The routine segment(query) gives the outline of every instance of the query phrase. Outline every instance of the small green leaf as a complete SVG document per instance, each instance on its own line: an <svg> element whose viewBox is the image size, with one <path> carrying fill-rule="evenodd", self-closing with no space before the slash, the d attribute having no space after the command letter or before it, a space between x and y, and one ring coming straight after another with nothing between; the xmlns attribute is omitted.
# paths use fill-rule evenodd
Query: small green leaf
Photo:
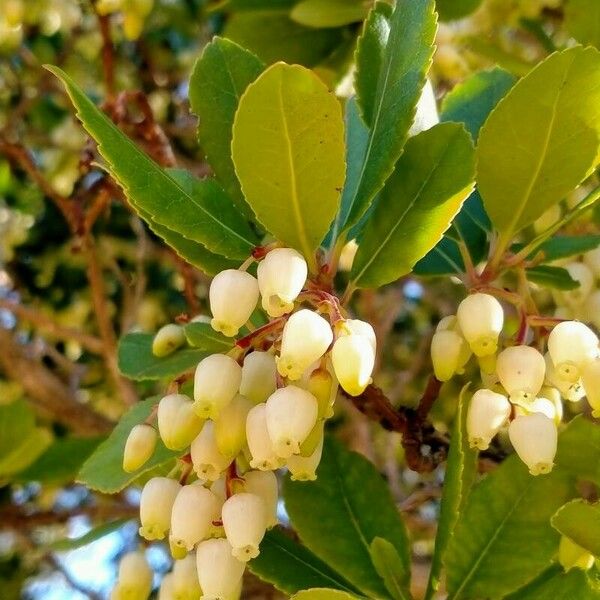
<svg viewBox="0 0 600 600"><path fill-rule="evenodd" d="M572 278L568 271L564 268L547 265L540 265L526 269L526 276L529 281L545 287L561 290L570 290L578 288L580 284Z"/></svg>
<svg viewBox="0 0 600 600"><path fill-rule="evenodd" d="M600 235L587 235L565 236L564 235L550 238L541 244L528 258L538 257L543 254L543 262L550 262L586 253L600 246ZM511 251L516 253L524 247L524 244L516 244L511 247Z"/></svg>
<svg viewBox="0 0 600 600"><path fill-rule="evenodd" d="M436 0L436 7L441 21L449 21L461 19L473 12L478 8L482 1L483 0Z"/></svg>
<svg viewBox="0 0 600 600"><path fill-rule="evenodd" d="M141 467L133 473L126 473L122 468L123 454L127 438L133 426L145 421L161 398L156 395L134 405L120 420L108 438L102 442L89 458L84 463L78 475L78 481L93 490L109 494L117 493L133 482L141 475L174 459L179 454L166 448L159 438L153 456Z"/></svg>
<svg viewBox="0 0 600 600"><path fill-rule="evenodd" d="M577 499L566 504L560 508L553 516L551 520L552 526L560 533L598 558L600 558L600 504L590 504L582 499Z"/></svg>
<svg viewBox="0 0 600 600"><path fill-rule="evenodd" d="M291 19L302 25L319 28L330 27L337 27L363 20L367 13L367 9L361 0L302 0L295 5L290 14Z"/></svg>
<svg viewBox="0 0 600 600"><path fill-rule="evenodd" d="M232 153L236 171L246 198L261 223L279 240L303 253L313 271L316 267L314 252L326 234L337 211L345 174L343 122L339 102L314 73L300 66L278 63L268 69L246 89L236 114L233 131Z"/></svg>
<svg viewBox="0 0 600 600"><path fill-rule="evenodd" d="M42 427L35 427L9 452L3 455L0 459L0 478L13 476L26 468L39 458L43 453L52 443L53 437L50 431Z"/></svg>
<svg viewBox="0 0 600 600"><path fill-rule="evenodd" d="M576 187L596 163L599 151L600 119L600 55L596 49L576 47L551 55L516 84L498 104L481 129L477 151L478 161L478 186L488 214L501 235L499 251L508 246L514 234L531 223Z"/></svg>
<svg viewBox="0 0 600 600"><path fill-rule="evenodd" d="M385 538L396 548L403 565L403 573L410 573L410 546L405 528L386 484L374 466L363 457L346 449L339 442L327 437L322 460L318 469L316 481L311 483L285 481L284 490L285 505L293 525L302 540L308 548L365 594L371 597L388 597L388 592L371 559L371 543L377 537Z"/></svg>
<svg viewBox="0 0 600 600"><path fill-rule="evenodd" d="M355 588L340 575L306 548L283 533L280 529L276 528L267 532L260 546L260 555L248 563L249 570L264 581L272 584L279 590L290 595L307 588L323 587L336 589L352 593L356 592Z"/></svg>
<svg viewBox="0 0 600 600"><path fill-rule="evenodd" d="M234 340L214 330L209 323L199 322L193 322L186 324L184 330L188 343L192 346L203 351L212 353L219 352L223 353L229 351L233 346Z"/></svg>
<svg viewBox="0 0 600 600"><path fill-rule="evenodd" d="M207 354L204 350L193 348L178 350L163 358L155 357L152 351L153 334L131 333L120 338L118 349L118 363L121 373L127 377L137 380L150 380L168 378L173 378L195 367Z"/></svg>
<svg viewBox="0 0 600 600"><path fill-rule="evenodd" d="M410 572L405 572L405 565L393 545L385 539L377 536L372 542L370 548L371 559L376 570L383 580L388 591L393 599L398 600L407 600L411 598L410 589Z"/></svg>
<svg viewBox="0 0 600 600"><path fill-rule="evenodd" d="M446 123L435 126L410 139L392 174L381 193L378 203L365 228L353 266L350 278L357 287L375 287L391 282L410 272L418 260L427 254L439 241L473 187L474 163L474 151L471 138L460 124Z"/></svg>
<svg viewBox="0 0 600 600"><path fill-rule="evenodd" d="M176 171L167 172L145 154L101 111L91 101L73 81L58 67L46 67L62 81L85 128L98 144L99 151L107 162L111 173L124 189L135 208L139 208L156 222L192 240L203 244L212 252L231 258L245 259L257 242L257 238L222 188L213 180L197 180L191 175Z"/></svg>
<svg viewBox="0 0 600 600"><path fill-rule="evenodd" d="M49 545L49 548L55 551L68 551L83 547L101 538L122 528L130 519L117 519L93 528L85 534L77 538L72 538L56 541Z"/></svg>
<svg viewBox="0 0 600 600"><path fill-rule="evenodd" d="M600 49L600 3L596 0L566 0L564 11L564 25L567 31L579 42L585 45L592 45Z"/></svg>
<svg viewBox="0 0 600 600"><path fill-rule="evenodd" d="M236 176L231 156L231 143L233 122L240 98L247 86L255 80L264 69L263 63L253 54L227 39L215 37L204 49L200 57L195 64L190 80L189 97L192 110L200 119L198 130L198 138L202 148L217 177L238 207L247 217L252 215L246 203Z"/></svg>
<svg viewBox="0 0 600 600"><path fill-rule="evenodd" d="M356 191L351 200L348 221L344 224L345 230L349 229L360 220L391 173L401 153L416 112L416 108L431 60L436 29L436 20L433 0L398 0L390 19L390 29L377 78L377 85L371 89L363 89L363 93L358 95L360 107L372 106L372 117L365 120L370 126L370 135ZM372 55L359 51L356 56L366 61L366 65L357 65L365 73Z"/></svg>
<svg viewBox="0 0 600 600"><path fill-rule="evenodd" d="M291 600L350 600L357 599L357 596L342 591L325 588L313 588L298 592L293 596Z"/></svg>

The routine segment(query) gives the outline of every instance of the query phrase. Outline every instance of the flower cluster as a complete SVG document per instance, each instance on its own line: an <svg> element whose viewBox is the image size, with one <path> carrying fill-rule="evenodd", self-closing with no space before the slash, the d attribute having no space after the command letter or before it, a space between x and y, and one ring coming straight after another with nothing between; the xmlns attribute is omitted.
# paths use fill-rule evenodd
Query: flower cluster
<svg viewBox="0 0 600 600"><path fill-rule="evenodd" d="M481 450L487 449L495 435L508 425L508 436L515 450L533 475L548 473L552 468L557 446L557 427L562 418L562 399L578 401L586 394L595 416L600 415L600 355L598 337L589 327L579 321L563 321L556 324L548 336L546 356L530 345L518 344L499 349L503 342L501 336L504 325L504 308L494 296L475 292L460 303L456 316L446 317L440 322L432 340L431 352L435 375L440 381L448 381L456 373L462 373L473 354L477 357L484 387L473 394L467 413L467 432L470 445Z"/></svg>

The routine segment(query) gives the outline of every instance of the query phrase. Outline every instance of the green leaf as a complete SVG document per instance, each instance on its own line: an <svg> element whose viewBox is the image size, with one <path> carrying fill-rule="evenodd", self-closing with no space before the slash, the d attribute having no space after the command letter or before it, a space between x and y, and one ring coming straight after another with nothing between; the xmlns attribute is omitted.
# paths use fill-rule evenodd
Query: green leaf
<svg viewBox="0 0 600 600"><path fill-rule="evenodd" d="M567 31L579 42L586 45L592 45L599 49L600 45L600 3L595 0L567 0L564 10L564 25Z"/></svg>
<svg viewBox="0 0 600 600"><path fill-rule="evenodd" d="M134 208L138 207L159 224L171 229L189 239L203 244L212 252L231 258L245 259L257 242L257 238L222 188L213 180L197 180L191 175L175 171L167 172L144 153L102 112L89 100L82 91L63 71L56 67L46 67L62 81L85 128L98 144L99 151L107 162L111 173L124 189Z"/></svg>
<svg viewBox="0 0 600 600"><path fill-rule="evenodd" d="M578 288L580 284L572 278L568 271L564 268L547 265L540 265L526 269L526 276L529 281L545 287L561 290L570 290Z"/></svg>
<svg viewBox="0 0 600 600"><path fill-rule="evenodd" d="M34 427L24 438L20 439L17 445L10 451L4 454L0 459L0 478L13 476L23 470L34 462L52 443L53 437L50 431L42 427Z"/></svg>
<svg viewBox="0 0 600 600"><path fill-rule="evenodd" d="M391 597L396 600L407 600L411 598L410 589L410 572L405 571L405 565L394 546L384 538L376 537L372 542L370 548L371 559L376 570L383 580L388 591Z"/></svg>
<svg viewBox="0 0 600 600"><path fill-rule="evenodd" d="M311 589L303 590L292 596L292 600L349 600L356 599L357 596L342 591L325 588L313 588Z"/></svg>
<svg viewBox="0 0 600 600"><path fill-rule="evenodd" d="M152 343L154 336L150 334L140 333L131 333L125 335L120 339L118 349L118 363L121 373L127 377L137 380L151 380L169 378L173 378L195 367L207 354L204 350L193 348L186 348L176 351L166 357L158 358L152 352Z"/></svg>
<svg viewBox="0 0 600 600"><path fill-rule="evenodd" d="M308 483L285 480L284 491L285 505L291 520L302 541L319 557L364 593L372 597L388 597L387 590L371 560L370 546L375 537L383 537L395 547L401 559L405 573L410 573L410 547L405 528L386 484L374 466L365 458L348 450L332 438L326 438L323 457L317 473L317 481Z"/></svg>
<svg viewBox="0 0 600 600"><path fill-rule="evenodd" d="M290 595L307 588L323 587L332 588L352 593L358 591L340 575L306 548L283 533L280 529L276 528L267 532L260 546L260 555L248 563L249 570L263 580L274 585L279 590Z"/></svg>
<svg viewBox="0 0 600 600"><path fill-rule="evenodd" d="M531 223L578 185L596 162L599 149L598 142L600 130L600 55L596 49L576 47L550 56L516 84L498 104L481 129L477 151L478 163L478 186L488 214L500 234L499 251L507 247L515 233Z"/></svg>
<svg viewBox="0 0 600 600"><path fill-rule="evenodd" d="M78 481L91 489L104 493L113 494L119 492L134 481L141 475L174 459L179 454L167 449L160 439L152 456L143 466L133 473L126 473L122 468L123 454L127 438L133 426L145 421L161 398L156 396L139 402L125 413L107 439L99 445L93 453L84 463L78 475Z"/></svg>
<svg viewBox="0 0 600 600"><path fill-rule="evenodd" d="M200 119L198 130L198 138L202 148L217 177L240 210L248 217L251 213L242 193L235 172L231 156L231 143L233 122L240 98L247 86L255 80L264 69L263 63L253 54L227 39L216 37L204 48L201 56L196 62L190 79L189 97L192 110Z"/></svg>
<svg viewBox="0 0 600 600"><path fill-rule="evenodd" d="M244 92L236 114L233 131L232 153L236 171L246 198L261 223L279 240L303 253L313 271L316 267L314 252L324 237L338 209L345 172L343 122L339 102L314 73L300 66L279 63L270 67Z"/></svg>
<svg viewBox="0 0 600 600"><path fill-rule="evenodd" d="M268 65L280 61L299 64L309 67L317 65L335 50L344 39L343 30L334 28L309 28L294 22L289 18L287 9L282 11L266 9L240 12L231 15L224 30L224 35L255 54Z"/></svg>
<svg viewBox="0 0 600 600"><path fill-rule="evenodd" d="M18 399L7 404L0 404L0 459L12 452L23 440L27 436L35 429L35 414L33 408L22 399Z"/></svg>
<svg viewBox="0 0 600 600"><path fill-rule="evenodd" d="M559 437L558 453L556 463L564 470L568 471L581 480L588 481L600 487L600 426L582 417L581 415L572 420Z"/></svg>
<svg viewBox="0 0 600 600"><path fill-rule="evenodd" d="M543 253L543 262L550 262L586 253L600 246L600 235L581 235L567 236L563 235L550 238L538 246L535 251L530 254L529 258L539 257ZM515 253L520 251L524 246L524 244L515 244L511 247L511 251Z"/></svg>
<svg viewBox="0 0 600 600"><path fill-rule="evenodd" d="M101 437L83 438L70 437L57 439L36 461L18 475L18 480L23 482L34 481L51 484L62 484L72 481L85 461L105 438Z"/></svg>
<svg viewBox="0 0 600 600"><path fill-rule="evenodd" d="M350 203L349 218L344 228L349 229L360 220L392 171L401 153L416 112L416 106L421 94L433 52L432 47L436 29L436 20L433 0L398 0L390 20L390 30L377 79L377 85L371 90L363 90L363 94L359 96L359 104L373 106L372 118L366 120L370 127L370 135L356 191ZM365 61L366 65L357 65L365 71L369 66L370 54L359 51L356 57ZM364 94L373 94L372 101Z"/></svg>
<svg viewBox="0 0 600 600"><path fill-rule="evenodd" d="M600 504L590 504L582 499L577 499L566 504L559 509L553 516L551 520L552 526L560 533L598 558L600 555Z"/></svg>
<svg viewBox="0 0 600 600"><path fill-rule="evenodd" d="M446 555L446 551L457 521L466 503L468 496L477 476L477 465L478 453L469 446L466 430L467 400L468 385L462 389L459 397L445 473L442 498L440 508L434 551L432 558L429 579L425 599L430 600L439 589L442 566Z"/></svg>
<svg viewBox="0 0 600 600"><path fill-rule="evenodd" d="M198 349L212 353L219 352L224 353L230 350L234 344L234 340L214 330L209 323L199 322L192 322L185 325L184 330L188 343Z"/></svg>
<svg viewBox="0 0 600 600"><path fill-rule="evenodd" d="M48 546L54 551L68 551L83 547L101 538L122 528L130 519L117 519L93 528L85 534L77 538L70 538L57 541Z"/></svg>
<svg viewBox="0 0 600 600"><path fill-rule="evenodd" d="M353 284L359 287L375 287L391 282L410 272L418 260L437 244L473 188L474 164L474 151L471 138L461 125L453 123L438 124L410 139L392 175L382 191L377 205L367 224L352 268L351 277Z"/></svg>
<svg viewBox="0 0 600 600"><path fill-rule="evenodd" d="M460 19L475 11L480 5L482 0L436 0L436 7L440 20L444 21L448 21Z"/></svg>
<svg viewBox="0 0 600 600"><path fill-rule="evenodd" d="M302 0L295 5L290 14L291 19L296 22L309 27L323 28L324 27L337 27L363 20L367 13L367 9L361 0Z"/></svg>

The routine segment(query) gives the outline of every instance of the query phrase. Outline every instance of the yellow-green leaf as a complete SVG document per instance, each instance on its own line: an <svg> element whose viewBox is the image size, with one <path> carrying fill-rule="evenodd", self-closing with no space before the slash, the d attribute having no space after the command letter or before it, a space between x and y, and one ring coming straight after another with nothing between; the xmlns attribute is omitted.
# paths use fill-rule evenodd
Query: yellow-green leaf
<svg viewBox="0 0 600 600"><path fill-rule="evenodd" d="M570 502L561 507L554 515L551 520L552 526L563 535L569 538L576 544L585 549L596 557L600 557L600 504L590 504L581 498Z"/></svg>
<svg viewBox="0 0 600 600"><path fill-rule="evenodd" d="M306 26L319 28L328 27L337 27L363 20L367 12L367 6L360 0L303 0L295 5L290 14L291 18L298 23Z"/></svg>
<svg viewBox="0 0 600 600"><path fill-rule="evenodd" d="M353 600L359 597L342 591L326 588L311 588L313 589L303 590L292 596L292 600Z"/></svg>

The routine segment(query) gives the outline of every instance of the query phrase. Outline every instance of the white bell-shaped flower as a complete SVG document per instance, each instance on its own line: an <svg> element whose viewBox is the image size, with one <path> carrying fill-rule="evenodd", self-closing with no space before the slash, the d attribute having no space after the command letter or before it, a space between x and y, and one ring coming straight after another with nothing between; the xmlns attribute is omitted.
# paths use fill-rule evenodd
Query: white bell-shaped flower
<svg viewBox="0 0 600 600"><path fill-rule="evenodd" d="M595 278L600 279L600 246L584 254L583 259L584 263L588 266L594 274Z"/></svg>
<svg viewBox="0 0 600 600"><path fill-rule="evenodd" d="M259 294L258 281L247 272L234 269L226 269L215 276L211 283L209 293L210 308L213 316L211 327L227 336L235 336L239 330L249 319L257 305Z"/></svg>
<svg viewBox="0 0 600 600"><path fill-rule="evenodd" d="M469 346L464 338L458 333L452 329L438 330L433 335L431 343L431 356L435 377L440 381L449 381L457 372L461 370L470 357L471 351Z"/></svg>
<svg viewBox="0 0 600 600"><path fill-rule="evenodd" d="M210 421L206 421L200 433L192 443L190 448L192 463L195 471L199 478L211 481L217 480L225 469L231 464L232 458L224 455L220 452L216 441L214 423Z"/></svg>
<svg viewBox="0 0 600 600"><path fill-rule="evenodd" d="M246 422L248 413L252 407L252 403L242 395L238 394L234 398L221 412L214 424L214 434L219 452L225 456L233 459L238 455L246 443Z"/></svg>
<svg viewBox="0 0 600 600"><path fill-rule="evenodd" d="M201 542L197 547L196 554L198 577L204 600L233 600L242 578L245 568L245 563L234 557L231 546L227 539L212 539Z"/></svg>
<svg viewBox="0 0 600 600"><path fill-rule="evenodd" d="M586 363L582 369L582 377L581 379L586 395L589 404L592 409L592 416L596 418L600 418L600 358L597 358L592 361Z"/></svg>
<svg viewBox="0 0 600 600"><path fill-rule="evenodd" d="M559 562L565 571L568 571L573 568L578 568L586 571L592 568L595 562L595 558L589 551L575 543L569 538L563 535L560 540L559 547L558 558Z"/></svg>
<svg viewBox="0 0 600 600"><path fill-rule="evenodd" d="M504 315L502 307L496 298L490 295L482 293L475 293L465 298L459 305L457 312L458 323L463 335L469 344L474 354L478 356L487 356L495 353L498 345L498 339L504 325Z"/></svg>
<svg viewBox="0 0 600 600"><path fill-rule="evenodd" d="M294 302L305 284L308 272L307 263L300 253L290 248L277 248L270 251L259 264L257 270L258 283L262 300L262 306L269 316L278 317L293 310Z"/></svg>
<svg viewBox="0 0 600 600"><path fill-rule="evenodd" d="M534 400L543 385L546 368L544 357L537 349L524 345L519 345L506 348L497 355L496 369L500 382L508 394L512 402L525 405Z"/></svg>
<svg viewBox="0 0 600 600"><path fill-rule="evenodd" d="M299 453L300 446L316 424L318 412L318 403L314 396L307 391L296 386L290 385L275 391L267 400L265 411L267 428L276 455L282 458L287 458L294 454Z"/></svg>
<svg viewBox="0 0 600 600"><path fill-rule="evenodd" d="M317 400L318 404L318 419L330 418L333 414L333 406L336 399L339 386L339 382L337 380L328 369L319 367L311 372L307 379L305 387Z"/></svg>
<svg viewBox="0 0 600 600"><path fill-rule="evenodd" d="M145 464L152 455L155 449L158 435L154 427L148 424L143 423L134 426L131 430L125 444L123 459L123 470L129 473L133 472Z"/></svg>
<svg viewBox="0 0 600 600"><path fill-rule="evenodd" d="M556 375L562 380L574 383L580 378L582 368L584 364L598 356L598 338L594 332L584 324L577 321L566 321L555 326L548 337L548 350L554 366Z"/></svg>
<svg viewBox="0 0 600 600"><path fill-rule="evenodd" d="M267 527L270 528L278 524L278 508L279 494L277 478L272 471L260 471L256 470L245 473L243 477L244 481L243 491L259 496L265 504L267 519Z"/></svg>
<svg viewBox="0 0 600 600"><path fill-rule="evenodd" d="M184 328L176 324L167 324L157 331L153 340L152 349L153 354L158 357L164 357L170 354L185 343L186 338L185 337Z"/></svg>
<svg viewBox="0 0 600 600"><path fill-rule="evenodd" d="M243 363L240 387L239 392L254 404L258 404L265 401L276 390L276 380L277 370L275 358L270 352L254 351L246 356Z"/></svg>
<svg viewBox="0 0 600 600"><path fill-rule="evenodd" d="M436 102L435 94L431 82L427 78L416 107L416 113L408 135L412 137L424 131L429 129L440 122Z"/></svg>
<svg viewBox="0 0 600 600"><path fill-rule="evenodd" d="M475 392L469 404L466 424L469 444L473 448L477 448L480 450L487 450L492 439L506 422L511 412L511 407L506 396L492 391L488 389L483 389Z"/></svg>
<svg viewBox="0 0 600 600"><path fill-rule="evenodd" d="M291 380L298 380L306 369L324 355L333 340L333 333L329 322L315 312L307 309L302 309L290 316L283 329L280 356L276 363L280 375Z"/></svg>
<svg viewBox="0 0 600 600"><path fill-rule="evenodd" d="M198 600L202 592L198 578L197 563L195 554L191 553L181 560L175 560L172 571L173 577L173 590L175 600Z"/></svg>
<svg viewBox="0 0 600 600"><path fill-rule="evenodd" d="M526 465L532 475L538 475L548 473L552 470L557 447L557 428L554 421L541 413L533 413L528 415L518 416L510 423L508 431L510 440L517 454Z"/></svg>
<svg viewBox="0 0 600 600"><path fill-rule="evenodd" d="M516 412L517 415L524 415L528 414L539 413L554 421L558 424L560 421L557 417L557 411L555 405L550 399L543 397L539 397L530 402L526 408L517 405Z"/></svg>
<svg viewBox="0 0 600 600"><path fill-rule="evenodd" d="M335 375L341 386L350 396L359 396L372 381L371 377L375 362L375 353L372 345L367 336L356 334L340 336L334 343L331 355Z"/></svg>
<svg viewBox="0 0 600 600"><path fill-rule="evenodd" d="M174 576L172 572L165 574L161 582L158 593L158 600L177 600L175 592L175 585Z"/></svg>
<svg viewBox="0 0 600 600"><path fill-rule="evenodd" d="M578 314L583 321L591 323L597 330L600 329L600 289L597 289L589 295L580 309Z"/></svg>
<svg viewBox="0 0 600 600"><path fill-rule="evenodd" d="M545 385L540 391L539 396L540 398L544 398L548 400L553 404L554 408L555 420L557 424L561 422L563 418L564 409L563 405L562 398L560 391L555 387Z"/></svg>
<svg viewBox="0 0 600 600"><path fill-rule="evenodd" d="M376 353L376 334L371 324L365 321L357 319L346 319L346 320L338 324L336 329L340 335L344 334L352 334L365 336L372 347L374 353Z"/></svg>
<svg viewBox="0 0 600 600"><path fill-rule="evenodd" d="M314 450L309 456L295 455L288 458L287 462L287 466L290 472L292 481L313 481L317 479L316 472L321 460L324 440L323 430L321 428L320 433L320 438Z"/></svg>
<svg viewBox="0 0 600 600"><path fill-rule="evenodd" d="M142 491L140 502L140 520L141 526L139 530L140 535L148 540L163 539L170 526L172 507L181 486L177 481L166 477L154 477L147 482Z"/></svg>
<svg viewBox="0 0 600 600"><path fill-rule="evenodd" d="M172 507L170 535L169 539L171 547L174 551L178 549L183 549L188 552L192 550L195 545L207 537L211 530L213 521L219 520L220 510L222 503L214 493L199 483L195 483L181 488Z"/></svg>
<svg viewBox="0 0 600 600"><path fill-rule="evenodd" d="M238 392L241 382L242 370L239 364L232 358L223 354L212 354L201 361L196 368L194 384L194 410L199 417L217 419L220 412L234 397Z"/></svg>
<svg viewBox="0 0 600 600"><path fill-rule="evenodd" d="M250 462L250 466L255 469L263 470L273 470L282 466L283 462L276 454L274 448L267 426L266 413L266 404L262 403L253 407L248 414L246 424L246 435L249 452L251 456Z"/></svg>
<svg viewBox="0 0 600 600"><path fill-rule="evenodd" d="M585 391L581 383L581 378L574 382L568 381L560 377L556 370L549 353L545 353L544 357L546 365L546 384L555 388L558 389L562 397L567 400L573 402L577 402L585 396Z"/></svg>
<svg viewBox="0 0 600 600"><path fill-rule="evenodd" d="M259 545L263 538L267 527L267 509L265 503L259 495L245 492L235 494L227 499L222 508L222 520L227 539L231 545L233 556L245 562L259 555Z"/></svg>
<svg viewBox="0 0 600 600"><path fill-rule="evenodd" d="M139 551L134 551L126 554L121 558L118 569L117 581L113 593L113 597L119 600L146 600L152 591L153 573L143 553Z"/></svg>
<svg viewBox="0 0 600 600"><path fill-rule="evenodd" d="M161 438L166 447L172 450L181 450L190 445L202 428L205 419L198 417L194 410L193 402L186 396L182 394L171 394L162 398L159 403L157 414L158 427Z"/></svg>

